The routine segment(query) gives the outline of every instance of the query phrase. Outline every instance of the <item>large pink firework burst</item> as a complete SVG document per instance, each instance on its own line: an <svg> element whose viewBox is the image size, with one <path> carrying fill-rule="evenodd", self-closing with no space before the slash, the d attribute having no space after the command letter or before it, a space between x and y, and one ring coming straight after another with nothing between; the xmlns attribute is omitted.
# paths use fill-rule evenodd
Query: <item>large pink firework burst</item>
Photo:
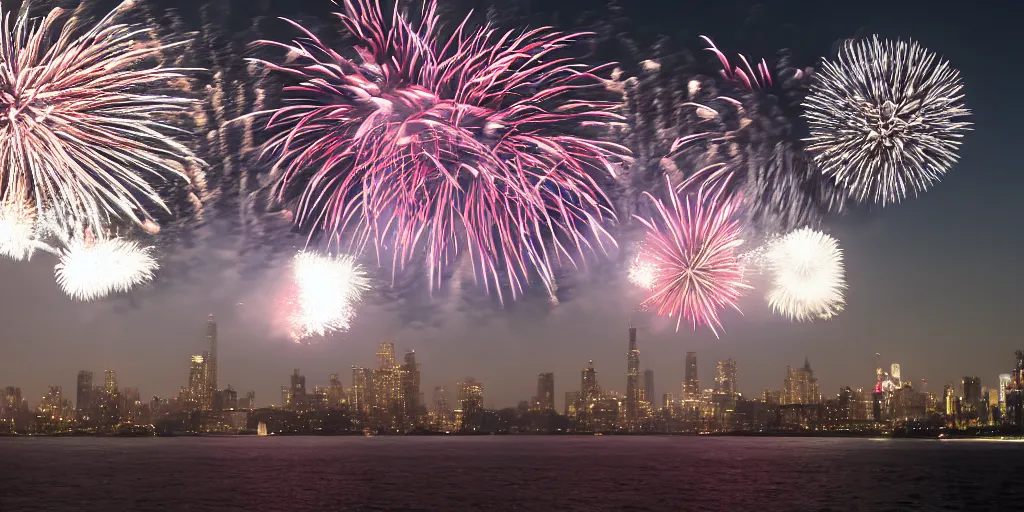
<svg viewBox="0 0 1024 512"><path fill-rule="evenodd" d="M650 296L644 303L645 307L652 308L660 315L677 318L677 331L684 318L696 329L697 325L707 325L717 337L721 326L719 311L727 306L739 310L736 302L749 286L743 281L743 267L736 250L742 244L740 223L734 218L740 200L737 196L727 194L727 187L732 174L719 165L701 170L671 193L668 204L648 193L656 214L652 219L636 217L648 229L641 258L654 269Z"/></svg>
<svg viewBox="0 0 1024 512"><path fill-rule="evenodd" d="M600 182L613 173L616 162L629 157L627 148L576 134L575 128L598 130L620 120L615 103L580 99L584 89L604 87L594 69L555 54L584 34L563 34L544 28L525 32L497 34L487 26L472 31L466 18L443 44L437 34L436 0L424 1L421 24L409 22L396 9L387 17L376 0L346 0L338 18L358 41L351 59L329 47L309 31L289 21L306 36L288 44L261 40L255 44L285 49L289 58L282 64L259 60L271 69L290 75L299 83L285 88L290 103L272 112L267 128L274 131L263 152L274 156L275 193L284 201L288 190L299 189L295 222L347 237L359 248L372 239L378 252L390 250L395 268L408 264L423 247L432 289L440 284L443 268L465 250L488 288L502 297L501 275L506 273L514 298L535 273L551 292L553 266L599 248L611 238L601 224L615 217Z"/></svg>

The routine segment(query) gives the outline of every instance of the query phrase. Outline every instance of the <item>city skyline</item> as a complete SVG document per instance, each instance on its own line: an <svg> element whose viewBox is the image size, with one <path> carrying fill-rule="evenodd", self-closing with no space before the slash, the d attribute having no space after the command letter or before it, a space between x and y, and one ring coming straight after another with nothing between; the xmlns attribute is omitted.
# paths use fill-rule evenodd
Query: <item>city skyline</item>
<svg viewBox="0 0 1024 512"><path fill-rule="evenodd" d="M1018 226L1024 207L1015 196L1021 178L1015 172L1016 117L1004 100L1015 96L1013 75L991 80L991 49L1004 46L997 31L966 25L944 10L886 4L884 9L847 9L839 17L824 3L773 7L777 18L800 28L782 30L765 51L738 38L728 6L700 5L701 26L726 51L771 58L778 48L791 47L801 65L814 66L838 38L870 33L921 40L960 68L977 129L966 137L959 164L942 182L918 198L885 208L858 208L838 219L828 219L828 231L841 241L849 284L845 310L832 321L797 324L771 314L760 295L750 295L739 304L744 314L727 311L721 340L706 330L674 332L669 322L635 311L643 296L631 291L623 276L606 280L599 262L587 267L593 273L560 284L568 295L553 309L541 290L500 310L468 277L461 291L416 300L376 298L362 305L350 331L310 345L293 345L275 317L276 288L286 276L282 268L251 275L239 263L259 268L263 253L241 257L232 241L208 230L196 236L210 238L192 248L178 247L176 259L190 264L161 270L153 284L124 296L93 303L72 302L53 282L53 259L41 254L29 262L0 261L0 326L0 385L20 385L29 397L42 397L52 384L73 390L78 370L114 368L123 382L145 382L144 395L168 395L179 388L190 355L203 351L202 317L212 312L220 323L218 384L255 390L260 400L275 395L294 367L321 382L332 373L344 374L353 365L374 366L366 348L391 339L400 350L415 348L424 369L424 389L453 385L470 374L487 381L487 400L506 405L534 394L537 373L554 372L557 402L564 400L565 383L591 358L602 372L623 370L621 331L632 316L641 336L641 368L654 370L658 395L681 378L687 350L701 354L701 387L710 387L716 361L733 357L739 364L741 391L781 385L786 365L798 366L809 357L827 393L862 379L863 368L874 368L874 353L902 364L903 375L939 385L976 374L988 386L1005 370L1004 358L1018 348L1022 322L1016 312L1024 277L1014 272L1024 235ZM645 19L674 20L695 6L657 6ZM680 35L677 43L700 54L701 43L697 33Z"/></svg>
<svg viewBox="0 0 1024 512"><path fill-rule="evenodd" d="M742 386L743 365L733 358L707 361L691 350L687 354L676 383L654 380L654 371L644 362L638 328L629 326L623 337L626 341L625 370L618 375L611 367L603 369L591 359L587 364L600 376L595 383L599 389L620 394L623 398L624 416L627 425L637 421L639 404L644 401L661 408L665 395L691 400L706 391L737 393L749 399L756 399L765 391L781 392L783 403L805 402L808 396L833 397L832 390L819 385L818 374L812 371L809 358L805 357L803 365L787 364L779 384L747 389ZM421 367L415 349L397 349L393 342L381 341L374 366L351 365L351 373L338 371L325 375L314 374L307 385L306 380L308 372L299 368L293 369L290 385L280 385L281 394L255 392L257 397L253 407L280 406L291 403L289 387L293 393L299 385L304 395L313 396L312 390L338 386L351 390L363 372L362 382L379 381L384 369L399 368L411 377L394 377L394 385L403 388L395 393L408 392L411 386L420 391L403 407L416 408L426 389L458 390L466 379L488 381L473 373L449 383L421 385ZM219 390L216 380L217 368L218 324L213 313L207 315L201 352L188 356L191 365L177 393L140 393L144 401L156 397L166 400L181 396L195 401L201 409L209 409L213 398ZM565 393L580 392L587 386L587 370L584 366L582 384L575 387L571 379L557 379L557 372L543 371L535 375L535 394L524 394L506 403L498 403L484 394L484 407L496 409L513 406L525 401L558 411L565 410ZM104 368L102 372L92 369L79 369L74 388L58 384L47 385L48 392L38 400L43 404L55 388L76 389L74 405L82 401L84 385L86 401L92 389L109 391L118 389L117 368ZM880 384L883 377L891 375L898 384L902 375L901 362L883 363L881 354L876 352L874 365L862 380L841 384L835 388L837 397L845 387L871 389L873 374ZM1005 370L990 378L969 375L947 382L937 382L935 388L920 391L936 392L942 385L963 387L964 379L978 379L977 388L1000 389L1006 377ZM802 399L785 395L795 378ZM902 381L919 387L930 380L911 376ZM102 386L92 388L92 375L103 375ZM225 383L236 391L253 389L245 384ZM137 395L146 383L130 382L131 388ZM21 392L32 407L36 406L32 394ZM539 397L547 393L551 402L549 408ZM698 380L696 390L690 385L693 372ZM0 383L0 386L22 387L17 383ZM404 364L399 363L400 353L405 353ZM351 375L348 383L338 375ZM423 398L428 406L432 402Z"/></svg>

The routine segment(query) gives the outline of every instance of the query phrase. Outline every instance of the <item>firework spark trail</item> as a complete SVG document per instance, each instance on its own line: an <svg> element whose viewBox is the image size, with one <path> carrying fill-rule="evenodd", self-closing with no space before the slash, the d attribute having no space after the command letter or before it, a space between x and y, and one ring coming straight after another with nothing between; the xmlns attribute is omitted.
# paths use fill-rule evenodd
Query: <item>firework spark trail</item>
<svg viewBox="0 0 1024 512"><path fill-rule="evenodd" d="M685 317L695 330L698 324L707 325L717 337L721 324L718 311L727 306L739 310L736 302L749 286L743 280L743 266L736 256L737 249L742 245L739 222L734 218L739 199L726 193L731 175L722 165L701 170L670 194L668 206L649 193L645 193L653 204L657 215L652 220L636 217L648 230L641 259L654 266L652 295L644 302L644 307L653 307L659 315L677 317L676 330Z"/></svg>
<svg viewBox="0 0 1024 512"><path fill-rule="evenodd" d="M958 161L957 150L970 123L961 121L971 113L963 104L962 83L958 71L916 42L881 41L875 35L871 40L847 41L836 62L826 61L811 92L803 104L811 133L808 149L824 173L846 189L851 197L859 201L872 201L884 204L898 202L909 194L917 195L938 181Z"/></svg>
<svg viewBox="0 0 1024 512"><path fill-rule="evenodd" d="M564 263L575 264L577 254L603 249L604 238L613 241L601 224L615 217L599 181L614 173L613 164L629 157L623 146L570 134L565 128L602 129L621 119L614 103L576 99L586 89L603 87L598 68L588 69L556 53L585 34L563 34L547 29L497 35L487 26L471 31L466 18L446 43L437 40L436 0L424 2L422 24L410 23L396 10L387 17L372 0L347 0L338 18L358 41L355 60L345 57L293 22L306 38L288 44L258 40L257 45L284 49L289 55L283 64L259 60L264 66L299 81L286 89L289 105L256 115L271 114L267 129L276 131L263 150L275 158L276 195L283 201L289 188L299 188L296 224L318 226L334 236L349 232L357 251L372 239L380 256L383 249L393 250L392 263L395 269L410 262L421 243L426 247L425 263L432 290L440 285L442 270L464 250L484 278L484 286L504 300L500 276L505 273L514 299L535 274L554 295L553 266Z"/></svg>
<svg viewBox="0 0 1024 512"><path fill-rule="evenodd" d="M89 301L105 297L113 293L120 293L128 291L138 285L151 281L159 265L152 254L152 248L141 246L135 242L120 238L94 238L86 231L86 235L74 237L60 253L60 260L55 268L55 274L58 285L71 298L83 301Z"/></svg>
<svg viewBox="0 0 1024 512"><path fill-rule="evenodd" d="M845 303L843 293L846 287L844 266L842 252L836 239L823 233L806 227L792 232L771 243L765 255L772 282L767 298L769 304L775 312L793 320L802 321L817 319L829 319L842 311Z"/></svg>
<svg viewBox="0 0 1024 512"><path fill-rule="evenodd" d="M28 8L23 8L12 25L9 14L4 18L0 46L0 159L5 164L0 176L0 191L5 201L29 200L37 208L54 209L65 226L85 225L101 233L112 218L126 218L140 224L152 218L146 207L167 208L146 177L185 179L184 162L194 160L190 151L171 136L180 132L162 120L188 110L192 100L152 92L186 76L187 69L143 65L139 62L159 61L165 51L186 44L186 40L165 44L152 39L152 32L145 26L117 21L134 6L135 0L127 0L100 20L83 31L82 7L68 15L58 7L40 20L29 19Z"/></svg>
<svg viewBox="0 0 1024 512"><path fill-rule="evenodd" d="M28 204L21 202L14 202L0 201L0 255L19 261L31 259L36 248L36 217L34 209Z"/></svg>
<svg viewBox="0 0 1024 512"><path fill-rule="evenodd" d="M771 234L766 237L765 242L751 250L739 254L738 258L743 264L745 275L754 274L763 274L767 269L768 263L767 254L771 247L777 242L780 237L776 234Z"/></svg>
<svg viewBox="0 0 1024 512"><path fill-rule="evenodd" d="M308 252L301 252L295 256L291 267L295 296L291 298L289 303L292 309L289 319L292 337L296 342L311 336L322 336L333 331L347 331L355 314L355 308L361 299L362 293L369 289L369 281L363 269L350 256L328 257Z"/></svg>
<svg viewBox="0 0 1024 512"><path fill-rule="evenodd" d="M784 79L774 80L765 60L754 66L741 54L742 66L734 66L709 38L702 36L722 65L721 73L727 93L722 93L711 84L705 85L695 78L688 83L688 100L680 104L691 112L682 123L683 132L670 146L668 160L682 159L680 168L696 168L719 163L727 163L734 175L730 191L742 193L742 202L738 208L748 235L761 236L766 232L787 231L801 225L816 224L824 212L842 210L845 194L838 191L830 180L822 176L804 147L785 108L793 95L802 98L808 73L785 66L781 71Z"/></svg>

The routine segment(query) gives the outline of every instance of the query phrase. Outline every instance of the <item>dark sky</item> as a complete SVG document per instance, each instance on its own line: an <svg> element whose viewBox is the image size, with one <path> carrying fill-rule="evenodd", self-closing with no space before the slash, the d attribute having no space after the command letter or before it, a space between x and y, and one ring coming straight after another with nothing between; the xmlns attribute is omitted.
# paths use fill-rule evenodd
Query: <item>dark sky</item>
<svg viewBox="0 0 1024 512"><path fill-rule="evenodd" d="M1009 2L943 4L924 0L875 2L788 2L770 14L780 27L769 48L737 47L729 36L751 6L737 1L711 7L693 2L673 11L656 2L637 0L635 16L648 16L672 34L676 25L713 36L725 51L771 56L782 44L797 49L803 65L816 65L815 57L829 55L834 41L844 37L877 33L886 37L912 37L951 60L962 72L975 127L966 140L960 164L934 190L896 207L861 209L826 223L845 251L849 285L847 310L832 322L796 325L771 314L758 294L741 303L745 316L728 312L723 319L727 332L718 340L707 330L673 332L667 322L634 311L639 299L619 283L592 283L577 289L576 298L543 316L524 306L498 314L485 310L470 316L458 308L441 306L442 322L408 324L396 304L363 308L351 332L311 345L292 344L270 327L273 275L257 281L244 280L231 268L232 253L197 248L204 265L193 279L139 291L126 298L88 304L71 302L53 284L53 259L43 253L29 263L0 262L0 385L18 385L33 405L49 385L60 385L72 396L77 370L116 369L121 386L138 386L143 396L169 396L188 381L189 355L202 351L205 314L214 313L220 320L220 381L242 391L255 390L259 404L279 403L279 388L294 368L301 368L309 385L326 383L328 373L339 372L348 386L351 365L373 365L378 341L393 340L400 351L415 349L423 368L423 388L429 400L432 388L472 375L483 382L488 407L509 406L534 394L537 373L555 371L558 408L566 391L579 389L579 371L593 358L602 386L624 390L626 331L631 319L640 329L641 366L655 370L657 394L680 391L685 351L697 351L702 385L710 386L716 360L732 357L738 361L740 391L756 395L764 387L781 387L786 365L799 365L809 357L825 393L871 384L876 351L886 363L901 362L904 379L926 379L932 392L967 375L980 375L983 385L995 385L998 374L1009 371L1014 349L1023 348L1019 256L1024 237L1019 156L1024 112L1020 103L1021 57L1014 49L1020 8Z"/></svg>

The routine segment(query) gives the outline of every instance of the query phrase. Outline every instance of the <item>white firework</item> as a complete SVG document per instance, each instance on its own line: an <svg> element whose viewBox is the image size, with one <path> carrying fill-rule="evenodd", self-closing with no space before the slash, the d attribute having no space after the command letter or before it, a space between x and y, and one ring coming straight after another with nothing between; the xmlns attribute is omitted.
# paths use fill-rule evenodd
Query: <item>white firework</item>
<svg viewBox="0 0 1024 512"><path fill-rule="evenodd" d="M738 258L742 264L744 275L760 275L764 273L768 265L767 254L769 249L779 240L779 236L774 233L766 237L765 242L751 250L740 254Z"/></svg>
<svg viewBox="0 0 1024 512"><path fill-rule="evenodd" d="M363 268L356 263L354 258L349 256L330 257L308 252L301 252L295 256L292 265L292 277L295 288L295 295L291 303L294 308L290 317L293 338L297 341L313 335L322 336L330 332L348 330L355 315L355 307L360 302L363 292L369 289L369 280Z"/></svg>
<svg viewBox="0 0 1024 512"><path fill-rule="evenodd" d="M765 254L767 265L771 278L771 288L767 296L768 303L775 312L793 320L802 321L817 319L829 319L842 311L845 303L844 294L846 287L843 255L836 239L824 233L805 227L792 232L772 243Z"/></svg>
<svg viewBox="0 0 1024 512"><path fill-rule="evenodd" d="M29 205L24 203L3 201L0 205L0 255L19 261L30 259L36 247L35 240L35 210Z"/></svg>
<svg viewBox="0 0 1024 512"><path fill-rule="evenodd" d="M628 271L628 280L633 284L645 290L650 290L654 288L657 267L649 261L637 256L632 263Z"/></svg>
<svg viewBox="0 0 1024 512"><path fill-rule="evenodd" d="M144 247L135 242L121 238L97 239L87 235L74 237L60 253L60 260L55 269L57 283L68 296L76 300L89 301L105 297L111 294L129 291L136 286L151 281L158 266L151 247Z"/></svg>
<svg viewBox="0 0 1024 512"><path fill-rule="evenodd" d="M816 81L803 104L810 131L807 149L824 174L832 178L858 201L872 201L884 204L898 202L908 195L917 195L938 181L958 160L957 150L970 123L962 120L971 113L963 104L962 82L958 71L916 42L881 41L875 35L871 40L848 41L835 62L826 61L816 76Z"/></svg>

